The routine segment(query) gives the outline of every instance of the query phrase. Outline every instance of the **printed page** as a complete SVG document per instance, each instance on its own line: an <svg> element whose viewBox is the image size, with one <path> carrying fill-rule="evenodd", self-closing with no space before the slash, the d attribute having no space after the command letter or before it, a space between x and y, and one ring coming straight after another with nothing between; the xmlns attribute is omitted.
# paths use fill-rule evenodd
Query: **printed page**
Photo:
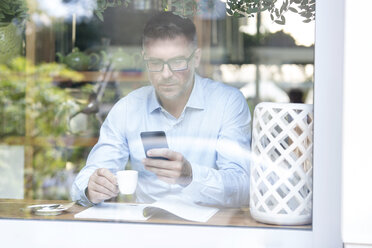
<svg viewBox="0 0 372 248"><path fill-rule="evenodd" d="M150 213L154 213L153 209L162 209L186 220L201 222L207 222L212 216L218 212L218 208L207 207L198 205L191 202L191 200L187 200L187 197L183 195L169 195L152 204L143 204L121 203L101 203L85 210L75 215L75 218L96 219L118 220L139 221L145 221L151 217ZM145 217L144 213L147 213Z"/></svg>
<svg viewBox="0 0 372 248"><path fill-rule="evenodd" d="M193 203L184 195L169 195L148 206L147 208L151 208L156 207L167 211L177 216L187 220L199 222L207 222L213 215L217 213L219 209L217 208L201 206Z"/></svg>
<svg viewBox="0 0 372 248"><path fill-rule="evenodd" d="M147 220L150 216L144 216L143 211L149 204L141 204L119 203L101 203L85 210L79 213L74 216L75 218L96 219L118 220L139 221L143 221Z"/></svg>

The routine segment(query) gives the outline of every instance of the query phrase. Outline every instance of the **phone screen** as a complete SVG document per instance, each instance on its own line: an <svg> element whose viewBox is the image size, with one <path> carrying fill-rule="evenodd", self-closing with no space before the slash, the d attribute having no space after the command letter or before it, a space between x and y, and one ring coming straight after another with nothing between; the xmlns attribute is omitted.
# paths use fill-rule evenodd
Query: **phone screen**
<svg viewBox="0 0 372 248"><path fill-rule="evenodd" d="M164 131L149 131L145 132L140 133L146 157L148 157L146 158L169 160L163 157L150 157L147 155L147 151L156 148L168 148L168 145L165 133Z"/></svg>

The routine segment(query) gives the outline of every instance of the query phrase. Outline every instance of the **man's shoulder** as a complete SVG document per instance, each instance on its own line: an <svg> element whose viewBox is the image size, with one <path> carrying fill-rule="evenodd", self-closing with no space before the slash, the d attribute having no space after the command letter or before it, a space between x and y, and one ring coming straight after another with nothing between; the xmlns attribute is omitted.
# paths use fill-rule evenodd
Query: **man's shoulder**
<svg viewBox="0 0 372 248"><path fill-rule="evenodd" d="M145 102L144 99L148 98L152 93L153 88L150 86L145 86L143 87L142 87L132 91L122 98L120 100L118 103L124 104L129 102L131 103L136 102L143 103Z"/></svg>
<svg viewBox="0 0 372 248"><path fill-rule="evenodd" d="M240 90L234 87L221 82L216 81L209 78L207 78L199 77L200 84L203 89L203 91L207 93L207 95L227 96L226 97L233 95L241 95L241 94Z"/></svg>
<svg viewBox="0 0 372 248"><path fill-rule="evenodd" d="M144 108L146 108L147 99L151 94L152 90L152 86L147 86L139 88L133 91L132 91L122 98L117 102L115 104L111 110L111 112L123 112L121 111L127 112L140 111Z"/></svg>
<svg viewBox="0 0 372 248"><path fill-rule="evenodd" d="M146 86L139 88L130 92L126 97L126 98L135 99L139 99L143 101L144 97L147 97L151 95L153 90L153 87L151 86Z"/></svg>

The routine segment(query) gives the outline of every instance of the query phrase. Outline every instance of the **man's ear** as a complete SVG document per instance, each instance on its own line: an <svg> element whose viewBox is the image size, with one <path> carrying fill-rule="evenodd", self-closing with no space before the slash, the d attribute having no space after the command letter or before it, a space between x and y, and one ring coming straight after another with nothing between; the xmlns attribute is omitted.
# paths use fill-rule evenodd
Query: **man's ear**
<svg viewBox="0 0 372 248"><path fill-rule="evenodd" d="M202 49L198 48L195 50L194 57L195 66L196 68L200 65L201 59L201 50Z"/></svg>

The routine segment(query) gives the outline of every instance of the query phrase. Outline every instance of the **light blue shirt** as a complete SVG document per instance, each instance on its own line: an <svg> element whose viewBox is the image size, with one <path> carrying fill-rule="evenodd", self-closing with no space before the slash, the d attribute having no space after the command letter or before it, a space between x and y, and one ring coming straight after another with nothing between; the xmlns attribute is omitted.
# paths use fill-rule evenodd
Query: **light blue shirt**
<svg viewBox="0 0 372 248"><path fill-rule="evenodd" d="M243 95L235 88L196 75L192 93L180 117L176 118L171 115L159 104L153 86L146 86L132 92L116 103L109 113L101 128L99 140L90 153L85 167L81 170L75 180L71 190L72 199L83 205L91 204L85 194L89 178L97 168L107 168L111 170L124 170L129 159L132 168L140 173L136 193L137 200L141 202L153 202L168 194L185 194L195 202L223 206L238 206L247 205L249 201L249 166L250 162L251 118L249 108ZM169 184L158 179L155 174L146 170L141 162L145 155L140 135L144 131L165 131L169 149L179 152L189 161L192 167L193 181L186 187L176 184Z"/></svg>

